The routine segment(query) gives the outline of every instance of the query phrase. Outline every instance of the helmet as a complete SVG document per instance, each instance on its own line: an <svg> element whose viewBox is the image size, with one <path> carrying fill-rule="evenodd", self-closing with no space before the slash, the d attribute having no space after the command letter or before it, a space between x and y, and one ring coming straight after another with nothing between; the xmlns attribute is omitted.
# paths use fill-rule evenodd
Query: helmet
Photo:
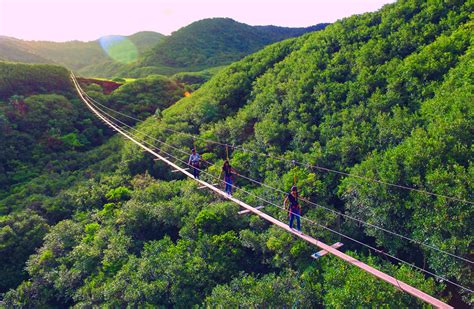
<svg viewBox="0 0 474 309"><path fill-rule="evenodd" d="M291 189L291 191L297 191L297 187L296 186L292 186Z"/></svg>

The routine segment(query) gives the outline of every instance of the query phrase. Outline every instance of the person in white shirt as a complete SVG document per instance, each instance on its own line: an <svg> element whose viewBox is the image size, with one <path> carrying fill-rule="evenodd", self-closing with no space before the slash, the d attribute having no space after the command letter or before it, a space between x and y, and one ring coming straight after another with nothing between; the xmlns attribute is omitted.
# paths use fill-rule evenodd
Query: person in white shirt
<svg viewBox="0 0 474 309"><path fill-rule="evenodd" d="M201 156L196 152L195 148L192 148L192 153L189 158L188 163L192 168L193 170L193 175L195 179L199 179L199 177L200 169L199 171L200 165Z"/></svg>

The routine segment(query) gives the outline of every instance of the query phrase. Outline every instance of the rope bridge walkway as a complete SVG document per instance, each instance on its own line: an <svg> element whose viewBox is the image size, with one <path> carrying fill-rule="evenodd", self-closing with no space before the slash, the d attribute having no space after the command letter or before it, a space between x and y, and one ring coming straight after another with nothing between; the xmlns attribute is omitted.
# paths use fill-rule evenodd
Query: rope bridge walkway
<svg viewBox="0 0 474 309"><path fill-rule="evenodd" d="M219 195L223 198L231 201L242 207L247 211L252 213L305 241L322 249L322 250L315 255L321 256L329 253L363 270L403 291L412 295L417 298L438 308L454 308L447 304L415 288L350 256L336 249L343 245L339 243L330 246L310 236L289 227L288 224L284 223L254 207L234 197L230 196L215 185L193 177L193 174L189 172L187 168L183 168L169 160L172 155L168 154L165 156L156 152L154 146L153 148L145 143L140 141L127 131L105 116L84 93L77 81L75 76L71 73L71 78L78 93L81 99L92 112L109 126L123 136L131 141L156 158L172 167L174 171L178 171L199 183L202 187L207 188Z"/></svg>

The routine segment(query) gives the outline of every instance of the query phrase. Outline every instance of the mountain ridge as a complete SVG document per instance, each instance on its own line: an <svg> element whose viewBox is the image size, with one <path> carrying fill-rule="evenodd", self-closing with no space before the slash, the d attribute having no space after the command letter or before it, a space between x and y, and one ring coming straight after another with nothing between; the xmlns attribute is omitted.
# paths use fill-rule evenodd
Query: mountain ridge
<svg viewBox="0 0 474 309"><path fill-rule="evenodd" d="M238 22L230 18L209 18L194 22L174 32L150 51L139 61L139 65L144 67L159 65L174 68L192 67L203 68L214 66L221 66L237 60L269 44L285 39L301 35L308 32L323 29L328 24L321 24L305 28L293 28L273 26L252 26Z"/></svg>
<svg viewBox="0 0 474 309"><path fill-rule="evenodd" d="M128 65L114 61L108 57L101 47L101 40L115 35L104 36L93 41L81 41L75 40L64 42L38 41L29 41L8 37L0 37L0 59L6 61L14 61L32 63L47 63L63 65L85 76L98 77L144 77L150 74L161 74L170 75L180 72L199 71L213 67L223 66L241 58L269 44L288 38L323 29L328 24L320 24L304 28L295 28L272 26L252 26L227 18L211 18L197 21L179 29L168 36L149 31L142 31L125 37L137 45L138 52L138 58L136 63Z"/></svg>
<svg viewBox="0 0 474 309"><path fill-rule="evenodd" d="M102 37L92 41L85 41L73 40L64 42L44 41L43 40L37 41L24 40L6 36L0 36L0 58L4 61L13 61L29 63L42 63L57 64L65 66L70 69L77 70L87 66L109 61L110 58L105 54L99 43ZM139 52L143 52L161 40L165 36L159 33L147 31L143 31L127 36L123 36L135 44Z"/></svg>

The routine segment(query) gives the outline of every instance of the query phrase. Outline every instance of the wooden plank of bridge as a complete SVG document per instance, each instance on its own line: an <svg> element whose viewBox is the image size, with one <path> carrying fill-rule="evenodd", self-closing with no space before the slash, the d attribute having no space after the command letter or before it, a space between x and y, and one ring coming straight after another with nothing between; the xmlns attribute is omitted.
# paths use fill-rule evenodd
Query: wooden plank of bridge
<svg viewBox="0 0 474 309"><path fill-rule="evenodd" d="M152 159L155 161L161 161L161 159L157 158ZM164 156L164 158L169 159L169 157Z"/></svg>
<svg viewBox="0 0 474 309"><path fill-rule="evenodd" d="M182 172L183 170L186 171L190 169L188 168L183 168L181 169L176 169L171 171L171 173ZM164 159L164 156L163 159L159 159L162 160L163 160L163 161L167 159Z"/></svg>
<svg viewBox="0 0 474 309"><path fill-rule="evenodd" d="M325 250L321 250L321 251L315 253L311 255L312 258L317 259L329 253L329 252ZM331 245L331 247L337 249L343 246L343 243L339 242L335 243L336 244Z"/></svg>
<svg viewBox="0 0 474 309"><path fill-rule="evenodd" d="M198 189L208 188L206 186L199 186ZM219 184L216 183L214 184L212 184L212 186L216 186Z"/></svg>
<svg viewBox="0 0 474 309"><path fill-rule="evenodd" d="M238 213L239 215L246 214L250 212L251 211L247 209L245 210L239 211ZM258 206L254 208L256 209L260 209L265 207L261 205L262 206Z"/></svg>
<svg viewBox="0 0 474 309"><path fill-rule="evenodd" d="M195 178L196 181L227 199L230 200L273 224L302 239L314 245L357 267L394 286L398 289L402 290L438 308L453 308L453 307L407 284L364 263L332 247L298 231L292 229L286 224L239 200L231 196L227 196L227 193L204 181ZM118 126L114 125L111 121L98 112L82 95L78 84L73 74L71 73L72 78L79 95L92 112L96 114L100 118L112 126L121 134L156 157L160 159L172 167L186 175L190 178L194 179L192 174L160 155L153 150L137 141Z"/></svg>

